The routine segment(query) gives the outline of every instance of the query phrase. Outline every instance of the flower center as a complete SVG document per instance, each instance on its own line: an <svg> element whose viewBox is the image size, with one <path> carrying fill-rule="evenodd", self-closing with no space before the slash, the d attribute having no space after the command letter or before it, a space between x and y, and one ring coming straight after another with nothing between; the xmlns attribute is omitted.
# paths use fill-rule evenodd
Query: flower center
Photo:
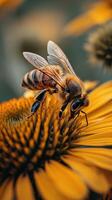
<svg viewBox="0 0 112 200"><path fill-rule="evenodd" d="M26 117L30 114L30 109L32 104L34 100L33 99L21 98L18 100L12 100L0 105L1 118L0 121L0 178L0 182L11 176L16 177L21 173L28 173L34 170L38 170L44 167L45 162L51 159L57 160L61 160L61 155L66 154L68 149L71 148L75 141L78 137L78 127L80 123L78 118L74 119L70 119L69 109L66 109L61 119L59 119L59 110L61 105L61 101L55 94L51 97L47 97L38 110L36 114L29 118Z"/></svg>

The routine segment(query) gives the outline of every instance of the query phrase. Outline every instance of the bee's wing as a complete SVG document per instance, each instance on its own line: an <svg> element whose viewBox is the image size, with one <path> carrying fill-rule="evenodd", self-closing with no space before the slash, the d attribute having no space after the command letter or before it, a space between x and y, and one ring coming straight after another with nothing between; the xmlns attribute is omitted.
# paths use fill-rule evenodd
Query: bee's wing
<svg viewBox="0 0 112 200"><path fill-rule="evenodd" d="M48 65L48 63L44 58L37 54L29 52L23 52L23 55L27 61L33 65L33 66L37 68L38 67L39 68L40 67L44 67Z"/></svg>
<svg viewBox="0 0 112 200"><path fill-rule="evenodd" d="M75 75L76 77L76 75L68 59L64 53L59 46L52 41L49 41L47 47L48 55L47 59L48 59L49 64L54 64L54 65L56 64L62 66L62 67L67 73L71 73Z"/></svg>
<svg viewBox="0 0 112 200"><path fill-rule="evenodd" d="M52 41L49 41L47 47L48 54L49 54L47 58L49 63L49 64L54 65L58 65L62 67L66 73L70 73L74 75L80 84L84 91L84 85L83 83L76 74L73 69L73 68L70 63L68 59L64 53L59 46Z"/></svg>
<svg viewBox="0 0 112 200"><path fill-rule="evenodd" d="M62 78L57 72L55 69L56 65L52 65L50 66L49 64L49 69L45 68L42 69L42 72L53 79L64 91L65 89L64 82Z"/></svg>
<svg viewBox="0 0 112 200"><path fill-rule="evenodd" d="M36 54L28 52L23 52L23 56L24 56L26 60L34 66L36 67L36 69L40 71L50 77L59 85L64 89L63 82L62 78L61 77L56 71L57 70L53 69L53 65L48 69L45 67L49 65L50 66L46 60L42 57Z"/></svg>

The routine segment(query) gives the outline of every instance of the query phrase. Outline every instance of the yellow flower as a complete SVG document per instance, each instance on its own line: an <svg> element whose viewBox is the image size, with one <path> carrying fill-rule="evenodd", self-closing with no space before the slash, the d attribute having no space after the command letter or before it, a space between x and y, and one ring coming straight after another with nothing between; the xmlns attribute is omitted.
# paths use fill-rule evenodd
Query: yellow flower
<svg viewBox="0 0 112 200"><path fill-rule="evenodd" d="M0 0L0 18L4 17L7 13L9 11L14 10L18 7L23 3L23 0Z"/></svg>
<svg viewBox="0 0 112 200"><path fill-rule="evenodd" d="M33 102L33 98L28 97L28 98L23 97L5 102L0 104L0 200L10 200L14 199L21 200L35 200L39 199L52 200L75 200L88 198L91 190L97 193L104 194L108 192L112 185L112 81L111 81L98 87L89 94L90 105L83 110L87 113L88 121L88 127L86 124L85 116L81 114L77 119L69 119L69 106L65 111L61 120L59 120L59 110L61 105L61 101L57 94L47 96L45 100L35 115L28 119L27 116L29 115L31 106Z"/></svg>
<svg viewBox="0 0 112 200"><path fill-rule="evenodd" d="M111 23L107 23L109 24L104 25L97 30L90 34L88 40L85 45L85 48L89 55L89 61L93 64L105 68L103 69L111 70L112 68L112 25Z"/></svg>
<svg viewBox="0 0 112 200"><path fill-rule="evenodd" d="M110 0L103 0L105 1L101 1L91 4L91 5L87 11L71 21L65 26L64 33L66 36L75 35L79 35L86 31L94 26L103 24L104 23L112 19L112 1Z"/></svg>
<svg viewBox="0 0 112 200"><path fill-rule="evenodd" d="M19 5L22 1L23 0L15 0L17 1L13 0L0 0L0 7L3 8L14 8Z"/></svg>

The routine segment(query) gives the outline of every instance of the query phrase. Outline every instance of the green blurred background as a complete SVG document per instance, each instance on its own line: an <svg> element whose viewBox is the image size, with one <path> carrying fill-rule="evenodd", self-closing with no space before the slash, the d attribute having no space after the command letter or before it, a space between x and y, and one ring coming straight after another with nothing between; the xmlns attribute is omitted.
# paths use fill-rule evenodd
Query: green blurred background
<svg viewBox="0 0 112 200"><path fill-rule="evenodd" d="M90 65L87 58L87 54L84 49L84 45L90 32L96 29L96 27L78 37L73 36L71 37L64 37L63 32L64 26L74 17L79 15L85 11L89 3L94 2L91 0L59 0L55 1L51 0L24 0L17 8L4 13L0 17L0 101L4 101L11 98L19 96L23 94L24 90L21 86L21 81L23 76L26 72L31 70L33 67L25 61L22 55L22 51L28 51L35 52L41 55L46 57L47 53L46 51L46 47L48 40L52 40L58 44L64 51L69 59L75 70L78 75L84 80L99 80L103 82L112 78L110 73L106 73L100 68L94 67Z"/></svg>

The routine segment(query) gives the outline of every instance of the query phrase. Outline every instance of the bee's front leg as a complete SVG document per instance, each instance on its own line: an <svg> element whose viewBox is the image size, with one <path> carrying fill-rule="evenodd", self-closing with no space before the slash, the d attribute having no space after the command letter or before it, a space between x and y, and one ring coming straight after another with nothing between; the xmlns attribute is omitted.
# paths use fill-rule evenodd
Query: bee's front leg
<svg viewBox="0 0 112 200"><path fill-rule="evenodd" d="M61 118L63 113L66 108L68 104L71 100L70 96L68 96L62 106L59 112L59 118Z"/></svg>
<svg viewBox="0 0 112 200"><path fill-rule="evenodd" d="M71 114L69 119L74 119L72 118L77 119L78 115L79 117L80 112L77 112L73 111L75 112L71 111Z"/></svg>

